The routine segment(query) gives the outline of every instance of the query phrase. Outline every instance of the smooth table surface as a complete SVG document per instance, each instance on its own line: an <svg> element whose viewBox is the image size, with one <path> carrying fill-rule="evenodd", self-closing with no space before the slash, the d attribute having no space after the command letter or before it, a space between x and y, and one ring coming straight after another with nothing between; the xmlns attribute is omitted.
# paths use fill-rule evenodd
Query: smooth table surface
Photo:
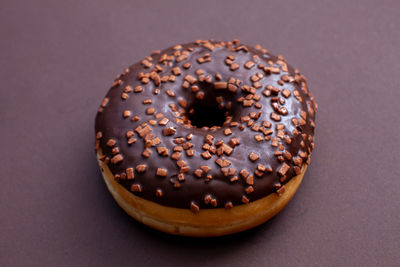
<svg viewBox="0 0 400 267"><path fill-rule="evenodd" d="M161 1L0 1L0 8L0 178L0 266L248 266L400 266L400 22L400 1L206 1ZM159 233L135 222L120 209L107 191L96 162L94 150L94 118L98 107L116 74L154 50L202 38L229 40L236 38L249 45L261 44L275 54L281 53L308 78L308 84L318 103L316 142L314 153L303 183L292 202L276 217L260 227L243 233L221 238L205 239L182 238Z"/></svg>

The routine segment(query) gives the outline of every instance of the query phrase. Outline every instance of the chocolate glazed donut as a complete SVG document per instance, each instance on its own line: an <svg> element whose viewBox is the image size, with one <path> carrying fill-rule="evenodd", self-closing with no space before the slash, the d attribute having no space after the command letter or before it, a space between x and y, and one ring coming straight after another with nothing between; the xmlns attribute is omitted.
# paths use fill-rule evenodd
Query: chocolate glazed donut
<svg viewBox="0 0 400 267"><path fill-rule="evenodd" d="M250 47L236 41L224 42L198 40L192 43L174 46L161 51L155 51L149 56L128 68L116 78L100 107L96 119L96 147L99 163L108 187L116 200L132 217L154 228L171 233L196 236L221 235L241 231L264 222L281 210L294 194L310 161L310 157L313 147L314 117L317 106L307 87L305 77L289 65L282 56L274 56L260 46ZM264 203L269 198L269 204Z"/></svg>

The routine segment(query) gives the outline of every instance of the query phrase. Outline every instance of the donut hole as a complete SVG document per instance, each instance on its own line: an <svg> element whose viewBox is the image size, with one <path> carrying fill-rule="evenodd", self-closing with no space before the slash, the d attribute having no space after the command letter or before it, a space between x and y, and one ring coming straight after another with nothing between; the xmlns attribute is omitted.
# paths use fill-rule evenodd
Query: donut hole
<svg viewBox="0 0 400 267"><path fill-rule="evenodd" d="M224 123L228 114L227 110L224 108L219 108L217 104L213 105L207 105L203 102L199 103L195 103L190 107L188 117L191 123L191 125L197 128L208 127L210 128L214 126L223 126Z"/></svg>
<svg viewBox="0 0 400 267"><path fill-rule="evenodd" d="M196 91L192 91L192 94L187 97L187 105L181 106L185 108L183 120L186 125L197 128L214 128L223 127L234 120L237 120L237 117L240 116L240 109L238 109L235 93L224 91L215 89L214 84L205 82L200 82Z"/></svg>

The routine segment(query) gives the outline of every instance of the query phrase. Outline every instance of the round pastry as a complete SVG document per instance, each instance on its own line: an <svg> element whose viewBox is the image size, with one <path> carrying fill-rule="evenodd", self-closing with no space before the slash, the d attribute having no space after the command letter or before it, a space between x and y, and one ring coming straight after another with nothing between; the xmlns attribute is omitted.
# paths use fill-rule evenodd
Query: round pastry
<svg viewBox="0 0 400 267"><path fill-rule="evenodd" d="M174 46L161 51L155 51L148 57L126 69L122 74L118 75L100 106L95 123L97 157L106 185L116 201L130 216L151 227L168 233L191 236L218 236L242 231L263 223L279 212L294 195L301 182L313 148L314 117L317 106L307 87L305 77L289 65L282 56L274 56L260 46L251 47L242 44L237 40L224 42L198 40L192 43Z"/></svg>

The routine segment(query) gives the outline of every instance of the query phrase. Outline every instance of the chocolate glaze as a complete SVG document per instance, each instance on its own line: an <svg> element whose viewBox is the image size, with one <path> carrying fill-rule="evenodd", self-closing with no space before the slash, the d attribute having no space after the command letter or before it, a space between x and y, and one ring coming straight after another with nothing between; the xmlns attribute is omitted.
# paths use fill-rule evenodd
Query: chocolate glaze
<svg viewBox="0 0 400 267"><path fill-rule="evenodd" d="M238 42L195 41L195 42L173 47L154 53L143 61L133 65L118 76L102 104L96 118L97 147L105 155L102 159L107 161L109 168L121 185L139 197L167 206L181 208L190 208L191 204L203 208L225 207L230 201L233 206L256 200L278 191L294 176L302 164L309 163L309 158L313 145L315 103L307 88L304 76L287 64L282 57L275 56L260 47L255 48L242 45ZM227 111L227 115L244 128L230 127L228 122L219 128L199 128L190 124L183 116L186 125L176 122L177 116L168 105L173 104L187 114L192 106L215 109L217 96L223 96L222 112ZM193 143L194 156L188 157L183 149L181 159L186 162L190 170L184 175L185 181L177 182L180 169L177 165L177 161L171 158L175 144L173 138L182 137L186 139L187 134L192 134L192 139L188 141ZM161 143L148 148L152 154L147 158L141 155L145 148L145 141L135 132L136 142L129 145L126 133L133 130L152 119L158 123L152 127L153 138L159 137ZM222 139L226 145L233 136L241 141L230 155L211 154L211 158L207 160L201 156L206 135L213 135L213 144ZM247 122L241 122L242 117L260 111L260 116L253 122L261 127L263 121L270 121L273 132L270 136L279 140L278 147L271 146L272 140L265 140L264 132L251 130ZM158 71L158 76L172 75L172 69L178 65L182 73L173 81L159 82L158 77L152 76L147 83L142 77L156 68L156 64L161 67ZM235 93L228 90L214 88L213 82L219 82L215 74L219 74L222 82L227 82L231 76L242 81ZM236 100L250 94L243 85L260 87L256 89L256 94L262 96L249 107L245 107ZM182 87L186 74L199 79L196 73L197 69L202 69L205 75L211 75L212 83L196 81L186 89ZM229 160L231 168L235 169L236 174L225 176L221 171L221 167L215 162L219 158ZM127 168L134 168L140 164L144 164L148 167L144 173L134 172L134 179L125 178ZM209 166L212 179L208 181L203 171L201 179L194 175L194 171L204 165ZM272 168L272 172L266 171L260 177L254 174L259 163ZM253 191L249 188L253 182L242 177L239 173L243 168L254 176ZM155 118L156 113L162 113L169 121L166 126L160 126ZM206 94L202 100L197 99L191 89L193 84ZM226 58L231 55L235 57L233 62L239 65L238 69L232 71ZM158 154L156 147L163 146L169 149L169 156L165 157ZM163 129L167 127L172 127L176 129L175 135L163 136ZM287 114L274 111L274 102L287 109ZM257 85L251 80L251 76L259 73L264 74ZM128 85L134 88L139 85L144 89L141 93L129 92ZM122 155L122 161L113 164L110 160L116 154ZM270 92L263 93L268 85L280 89L280 92ZM158 168L167 170L166 178L155 174ZM277 124L284 124L284 137L276 130ZM258 61L249 69L243 65L254 58ZM203 63L198 59L208 54L212 61ZM272 111L280 115L280 122L274 121L271 117ZM187 100L187 107L183 108L178 104L180 99ZM253 162L249 157L251 151L260 157ZM155 113L149 116L145 110L150 107L155 108ZM139 184L141 191L131 190L132 184ZM170 88L177 96L171 97L165 93ZM107 145L109 138L117 141L113 146ZM127 118L122 117L125 110L132 112ZM255 135L261 135L263 140L259 142L255 139ZM151 99L152 104L142 104L145 99ZM232 134L224 135L227 128L231 128ZM213 202L205 201L206 195L210 195ZM161 189L162 197L156 195L156 189ZM137 115L140 119L135 122L130 119ZM191 68L185 69L182 65L189 63ZM295 157L303 157L301 161L294 162ZM238 181L229 181L234 176L238 177ZM196 113L189 117L195 122ZM157 95L152 91L156 88L160 89ZM231 100L231 109L225 107ZM187 58L181 61L186 56L178 57L186 52ZM261 104L261 108L255 107L256 102ZM167 60L159 60L175 54ZM283 176L285 167L289 168ZM264 67L275 67L272 70Z"/></svg>

